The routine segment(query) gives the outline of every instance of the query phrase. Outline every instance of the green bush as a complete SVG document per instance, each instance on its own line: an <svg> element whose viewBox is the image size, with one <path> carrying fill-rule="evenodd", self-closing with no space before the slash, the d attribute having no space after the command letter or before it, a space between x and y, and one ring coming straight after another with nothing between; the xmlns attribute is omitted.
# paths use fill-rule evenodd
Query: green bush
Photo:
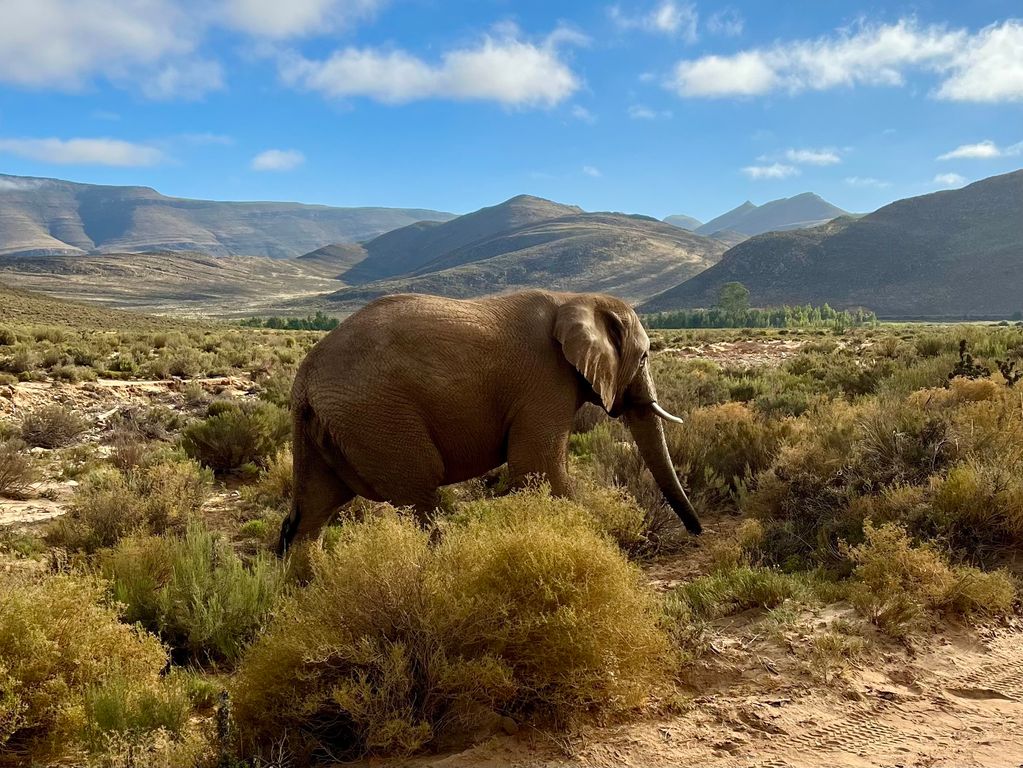
<svg viewBox="0 0 1023 768"><path fill-rule="evenodd" d="M188 705L175 686L160 678L168 654L155 637L121 622L115 608L104 600L105 585L94 579L62 573L41 579L7 573L0 577L0 750L12 756L23 755L27 765L73 757L79 748L102 748L100 736L116 733L129 738L160 727L177 736L187 720Z"/></svg>
<svg viewBox="0 0 1023 768"><path fill-rule="evenodd" d="M69 445L76 441L79 436L88 429L88 424L83 418L61 406L56 404L39 407L26 415L21 424L21 437L29 446L48 448L57 448Z"/></svg>
<svg viewBox="0 0 1023 768"><path fill-rule="evenodd" d="M246 566L224 540L194 522L189 524L183 536L150 536L124 539L104 559L104 570L111 580L115 599L125 606L125 618L158 634L176 651L196 661L233 661L267 619L280 593L283 582L283 570L277 561L261 555Z"/></svg>
<svg viewBox="0 0 1023 768"><path fill-rule="evenodd" d="M253 402L221 404L228 401L214 401L210 406L210 416L185 427L182 436L182 444L187 454L204 465L218 472L237 470L248 464L266 465L289 437L291 428L290 415L283 409L269 402Z"/></svg>
<svg viewBox="0 0 1023 768"><path fill-rule="evenodd" d="M658 608L637 571L594 530L593 519L574 503L533 492L466 504L460 524L449 526L440 545L431 549L429 535L409 520L392 513L342 527L332 552L313 551L313 581L290 600L245 657L233 687L235 712L244 739L256 751L284 741L306 762L317 755L335 758L370 753L410 753L431 745L460 743L500 716L568 719L580 712L624 710L639 703L652 689L661 670L667 639L658 624Z"/></svg>
<svg viewBox="0 0 1023 768"><path fill-rule="evenodd" d="M70 504L70 511L56 522L48 535L50 542L70 549L91 553L101 548L113 546L122 537L132 533L161 533L169 529L182 528L190 517L199 511L209 494L212 480L210 472L189 461L173 455L157 453L144 462L126 471L105 467L94 471L83 478Z"/></svg>

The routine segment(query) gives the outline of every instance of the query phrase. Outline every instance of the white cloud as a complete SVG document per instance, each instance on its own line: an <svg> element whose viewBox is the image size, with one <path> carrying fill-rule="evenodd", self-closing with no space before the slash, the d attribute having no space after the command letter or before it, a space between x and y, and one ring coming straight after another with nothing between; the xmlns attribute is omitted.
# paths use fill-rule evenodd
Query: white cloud
<svg viewBox="0 0 1023 768"><path fill-rule="evenodd" d="M769 92L779 85L779 75L759 51L741 53L728 57L709 55L690 61L682 61L677 64L669 86L681 95L690 97L752 96Z"/></svg>
<svg viewBox="0 0 1023 768"><path fill-rule="evenodd" d="M627 113L630 119L639 120L654 120L663 118L666 119L672 117L672 112L668 110L655 110L641 104L636 104L628 106Z"/></svg>
<svg viewBox="0 0 1023 768"><path fill-rule="evenodd" d="M345 27L370 16L384 4L384 0L279 0L226 0L223 4L223 21L231 27L258 36L276 39L295 37L315 33L321 34Z"/></svg>
<svg viewBox="0 0 1023 768"><path fill-rule="evenodd" d="M956 187L960 186L966 182L966 178L956 173L945 173L936 175L933 180L933 183L940 186L951 187Z"/></svg>
<svg viewBox="0 0 1023 768"><path fill-rule="evenodd" d="M807 148L799 149L790 149L785 151L785 156L787 160L793 163L804 165L816 165L821 166L837 164L842 161L839 155L834 149L811 149Z"/></svg>
<svg viewBox="0 0 1023 768"><path fill-rule="evenodd" d="M191 100L200 98L208 92L220 90L224 87L223 73L220 63L216 61L193 58L185 61L168 63L151 76L142 80L141 85L142 94L153 100L164 101L175 99Z"/></svg>
<svg viewBox="0 0 1023 768"><path fill-rule="evenodd" d="M769 165L756 165L744 167L741 171L754 180L767 179L783 179L800 173L799 169L793 166L780 163L774 163Z"/></svg>
<svg viewBox="0 0 1023 768"><path fill-rule="evenodd" d="M745 21L743 17L737 10L730 8L726 8L712 14L707 21L707 28L711 33L728 37L735 37L741 35L744 29Z"/></svg>
<svg viewBox="0 0 1023 768"><path fill-rule="evenodd" d="M865 187L882 189L891 186L890 182L872 177L865 177L851 176L844 179L845 183L850 186L859 187Z"/></svg>
<svg viewBox="0 0 1023 768"><path fill-rule="evenodd" d="M258 171L285 171L292 170L305 163L305 156L299 151L291 149L286 150L274 149L268 149L256 155L251 162L251 169Z"/></svg>
<svg viewBox="0 0 1023 768"><path fill-rule="evenodd" d="M1023 21L1016 20L989 26L967 40L963 48L957 52L951 74L942 84L937 93L938 98L956 101L986 102L1017 101L1023 100Z"/></svg>
<svg viewBox="0 0 1023 768"><path fill-rule="evenodd" d="M597 118L591 111L580 105L574 105L571 110L571 115L576 119L589 124L593 124L597 122Z"/></svg>
<svg viewBox="0 0 1023 768"><path fill-rule="evenodd" d="M567 39L559 30L540 45L518 39L517 30L506 29L501 37L486 36L477 46L444 52L439 63L430 63L404 51L351 47L337 51L325 60L316 61L294 56L281 61L281 74L285 82L335 98L362 96L393 104L432 98L493 101L515 107L551 107L565 100L580 88L580 80L561 58L557 45Z"/></svg>
<svg viewBox="0 0 1023 768"><path fill-rule="evenodd" d="M35 139L13 138L0 138L0 153L7 153L51 164L72 164L118 166L151 166L161 162L167 158L158 148L116 139L104 138L76 138L64 140L55 138Z"/></svg>
<svg viewBox="0 0 1023 768"><path fill-rule="evenodd" d="M597 168L591 165L584 165L582 168L582 172L588 176L598 178L602 176L601 171Z"/></svg>
<svg viewBox="0 0 1023 768"><path fill-rule="evenodd" d="M627 14L617 5L609 7L608 13L613 22L623 29L636 29L681 38L689 42L695 42L698 38L698 13L694 4L688 3L679 3L672 0L663 0L660 4L645 13L634 15Z"/></svg>
<svg viewBox="0 0 1023 768"><path fill-rule="evenodd" d="M939 156L937 160L964 159L986 159L1003 157L1016 156L1023 152L1023 142L1011 145L1003 149L990 139L973 144L961 145L950 151Z"/></svg>
<svg viewBox="0 0 1023 768"><path fill-rule="evenodd" d="M160 98L174 96L195 97L222 85L219 75L215 76L210 63L195 58L195 51L202 29L198 16L179 3L168 0L0 0L0 81L20 87L79 90L97 76L121 84L142 82L144 93ZM182 93L174 93L175 86L182 87Z"/></svg>
<svg viewBox="0 0 1023 768"><path fill-rule="evenodd" d="M776 91L792 93L864 85L901 86L910 71L936 72L943 80L934 94L937 98L976 101L1023 100L1023 22L1008 20L976 32L935 25L923 27L910 18L893 23L877 25L866 23L819 38L781 41L767 48L754 48L726 56L712 55L678 62L666 86L684 97L736 97L761 95Z"/></svg>

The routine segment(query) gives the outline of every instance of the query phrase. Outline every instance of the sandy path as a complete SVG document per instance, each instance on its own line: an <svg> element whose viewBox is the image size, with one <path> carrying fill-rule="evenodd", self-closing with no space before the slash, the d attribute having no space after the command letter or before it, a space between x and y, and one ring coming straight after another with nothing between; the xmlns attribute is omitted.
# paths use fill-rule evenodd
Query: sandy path
<svg viewBox="0 0 1023 768"><path fill-rule="evenodd" d="M697 695L689 712L681 716L601 729L587 729L556 745L540 736L503 737L461 754L413 761L408 764L454 768L512 766L577 767L630 766L648 768L675 766L707 766L725 768L818 768L822 766L937 766L1018 768L1023 762L1023 631L1005 628L984 641L951 641L920 656L909 665L896 665L901 684L876 671L866 669L844 688L814 686L811 682L767 677L755 685L739 684Z"/></svg>

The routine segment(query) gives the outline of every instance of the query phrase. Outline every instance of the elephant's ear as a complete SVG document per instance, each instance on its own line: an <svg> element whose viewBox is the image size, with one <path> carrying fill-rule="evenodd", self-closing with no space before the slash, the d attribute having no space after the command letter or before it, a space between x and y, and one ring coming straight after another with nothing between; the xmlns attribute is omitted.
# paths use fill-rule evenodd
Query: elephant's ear
<svg viewBox="0 0 1023 768"><path fill-rule="evenodd" d="M560 342L565 357L590 384L600 398L605 410L610 411L616 398L619 361L619 357L608 325L621 326L617 317L606 317L590 303L571 302L558 309L553 335Z"/></svg>

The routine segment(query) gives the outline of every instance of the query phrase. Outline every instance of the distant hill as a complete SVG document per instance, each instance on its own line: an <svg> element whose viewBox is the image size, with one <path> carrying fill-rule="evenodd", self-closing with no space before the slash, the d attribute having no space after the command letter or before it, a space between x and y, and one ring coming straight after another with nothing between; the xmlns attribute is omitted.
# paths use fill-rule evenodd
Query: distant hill
<svg viewBox="0 0 1023 768"><path fill-rule="evenodd" d="M446 221L454 215L425 209L377 208L347 208L275 202L220 202L167 197L148 187L99 186L52 179L0 175L0 254L67 254L129 252L164 250L197 252L215 256L248 255L278 258L294 257L330 243L362 241L420 220Z"/></svg>
<svg viewBox="0 0 1023 768"><path fill-rule="evenodd" d="M193 322L177 319L145 315L61 299L16 287L0 282L0 318L9 323L42 324L69 327L77 331L88 329L124 330L130 329L139 330L165 331L169 329L187 329L196 327Z"/></svg>
<svg viewBox="0 0 1023 768"><path fill-rule="evenodd" d="M274 314L281 300L295 300L329 293L344 285L335 279L338 264L303 258L286 260L263 257L219 256L178 251L164 251L138 254L38 254L31 257L0 256L0 280L10 286L41 292L56 298L87 301L108 306L160 314L166 313L226 317Z"/></svg>
<svg viewBox="0 0 1023 768"><path fill-rule="evenodd" d="M326 298L325 309L345 312L381 295L399 292L431 293L455 297L471 297L533 287L561 290L611 292L630 300L641 300L714 264L725 250L724 244L648 217L613 213L575 213L527 224L494 233L453 249L407 274L341 289ZM433 228L431 231L457 224L458 220Z"/></svg>
<svg viewBox="0 0 1023 768"><path fill-rule="evenodd" d="M519 195L499 204L458 217L444 223L420 222L387 233L364 244L365 258L340 276L346 283L359 284L412 272L442 256L479 240L517 227L568 215L581 213L582 209L527 195Z"/></svg>
<svg viewBox="0 0 1023 768"><path fill-rule="evenodd" d="M663 219L664 222L678 227L694 231L702 225L701 221L693 217L682 214L678 214L669 216Z"/></svg>
<svg viewBox="0 0 1023 768"><path fill-rule="evenodd" d="M791 303L828 303L838 308L864 306L884 317L920 317L947 318L1008 316L1023 309L1023 170L975 182L963 188L900 200L860 218L844 217L817 228L762 234L732 247L716 266L646 301L640 309L650 311L713 305L722 283L739 280L749 288L753 305L764 306Z"/></svg>
<svg viewBox="0 0 1023 768"><path fill-rule="evenodd" d="M747 200L738 207L699 226L695 231L699 234L711 236L720 231L729 231L749 236L761 234L765 232L816 226L848 213L812 193L803 193L793 197L774 200L759 206Z"/></svg>

